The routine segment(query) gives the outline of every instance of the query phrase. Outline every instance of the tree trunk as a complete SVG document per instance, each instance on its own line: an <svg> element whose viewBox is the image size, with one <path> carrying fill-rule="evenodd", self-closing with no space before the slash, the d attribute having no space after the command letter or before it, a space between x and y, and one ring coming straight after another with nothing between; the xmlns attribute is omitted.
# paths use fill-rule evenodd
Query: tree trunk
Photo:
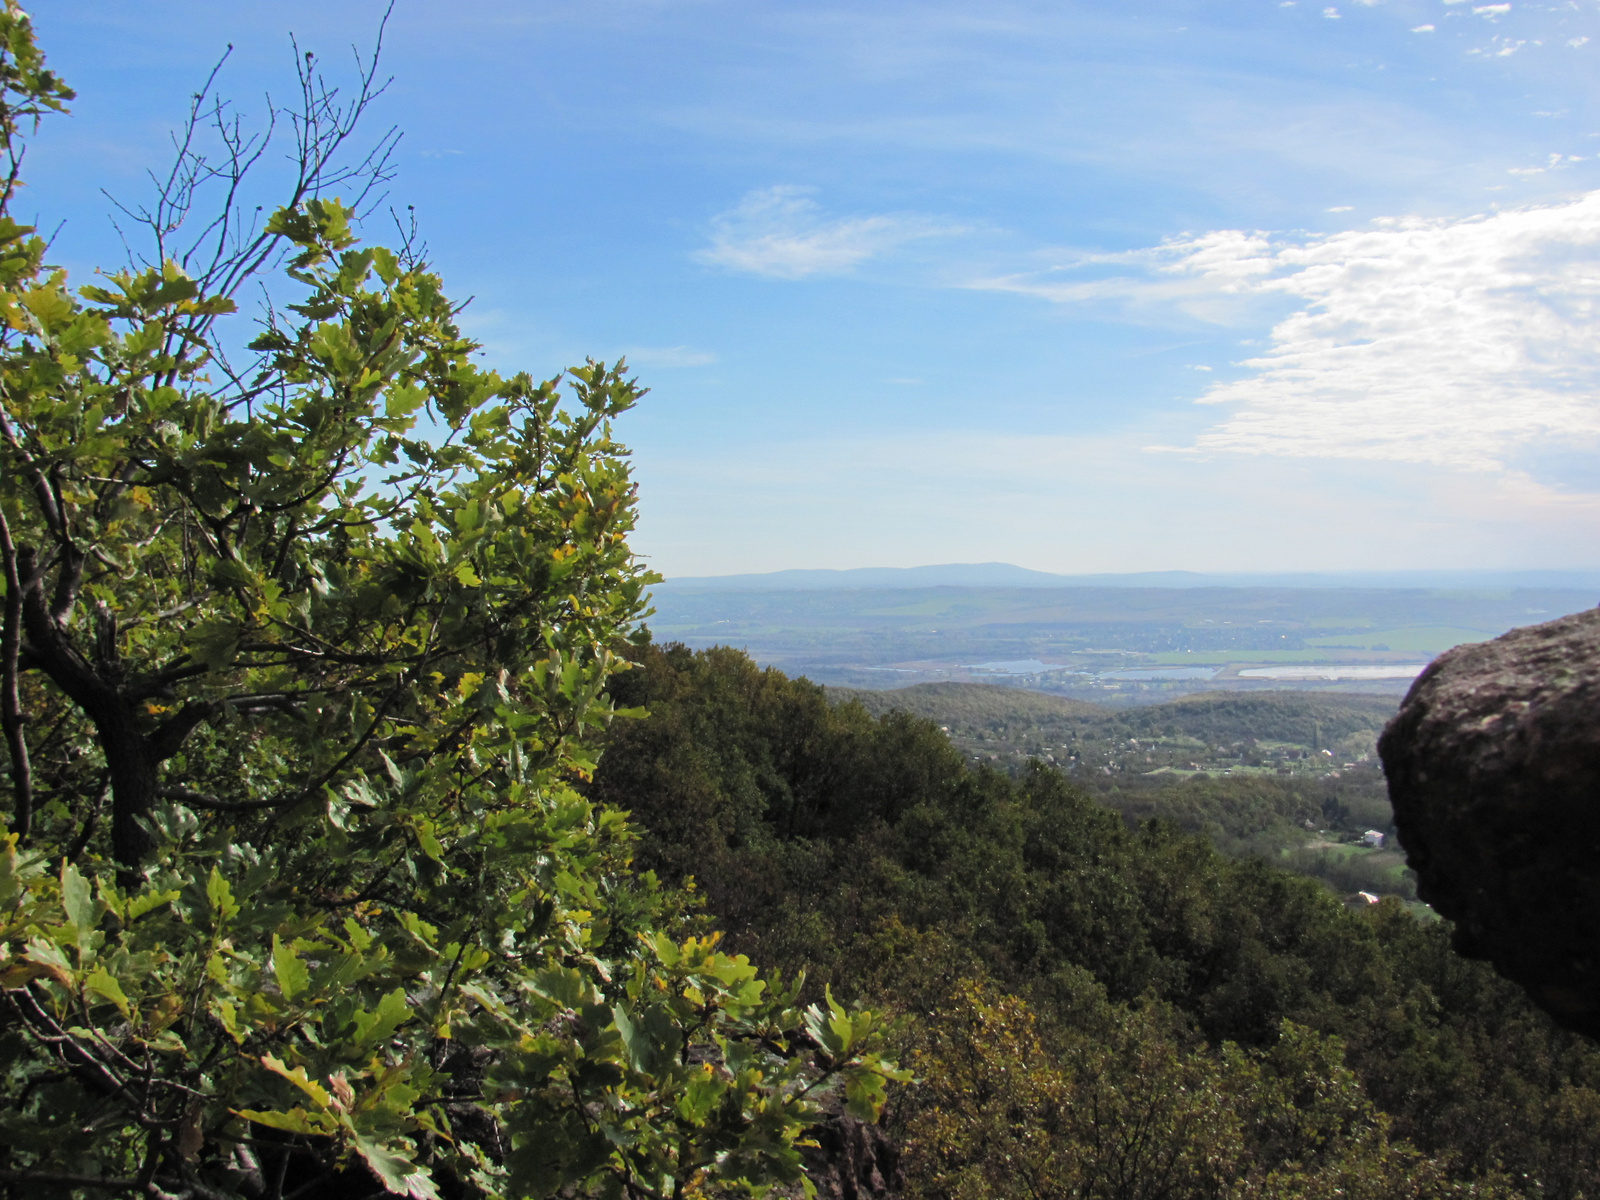
<svg viewBox="0 0 1600 1200"><path fill-rule="evenodd" d="M126 870L136 871L155 847L150 831L139 822L148 816L157 796L158 766L147 739L138 727L136 715L118 698L106 706L106 711L90 714L94 721L110 777L112 808L111 828L113 853L118 864Z"/></svg>
<svg viewBox="0 0 1600 1200"><path fill-rule="evenodd" d="M153 848L153 839L139 821L148 815L157 795L159 763L176 749L193 722L188 722L175 738L160 738L161 745L172 744L164 753L140 728L137 705L121 695L117 663L108 660L97 664L81 654L63 627L64 619L45 602L42 576L35 568L33 551L25 549L18 553L22 591L22 624L25 637L22 653L28 667L42 670L94 724L109 772L112 800L112 837L114 857L124 872L135 873Z"/></svg>

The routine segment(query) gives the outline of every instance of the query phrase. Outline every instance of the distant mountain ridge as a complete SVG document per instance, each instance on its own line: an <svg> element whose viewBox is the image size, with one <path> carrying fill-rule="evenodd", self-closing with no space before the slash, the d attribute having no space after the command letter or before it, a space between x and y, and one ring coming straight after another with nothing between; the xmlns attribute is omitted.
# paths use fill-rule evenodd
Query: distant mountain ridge
<svg viewBox="0 0 1600 1200"><path fill-rule="evenodd" d="M1102 587L1113 588L1182 588L1235 587L1485 589L1526 588L1569 588L1600 589L1600 569L1536 570L1439 570L1253 573L1208 573L1180 571L1071 575L1049 573L1000 562L932 565L906 568L794 569L765 573L670 578L656 588L663 590L704 591L788 591L906 589L937 587L1028 588Z"/></svg>

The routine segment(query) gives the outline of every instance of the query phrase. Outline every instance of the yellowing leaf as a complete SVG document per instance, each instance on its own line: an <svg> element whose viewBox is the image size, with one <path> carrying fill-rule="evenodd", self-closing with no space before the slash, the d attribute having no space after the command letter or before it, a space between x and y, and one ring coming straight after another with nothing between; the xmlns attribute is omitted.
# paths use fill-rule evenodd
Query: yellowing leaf
<svg viewBox="0 0 1600 1200"><path fill-rule="evenodd" d="M269 1054L262 1057L260 1061L270 1070L286 1079L306 1094L321 1108L329 1108L332 1100L330 1093L318 1082L309 1078L303 1066L297 1066L291 1070L274 1055Z"/></svg>
<svg viewBox="0 0 1600 1200"><path fill-rule="evenodd" d="M309 1114L304 1109L297 1107L286 1112L255 1110L231 1110L238 1116L246 1120L287 1132L313 1135L332 1133L337 1127L336 1123L321 1114Z"/></svg>
<svg viewBox="0 0 1600 1200"><path fill-rule="evenodd" d="M88 975L85 980L86 989L112 1002L125 1017L130 1014L130 1002L118 980L109 974L103 966L96 966Z"/></svg>
<svg viewBox="0 0 1600 1200"><path fill-rule="evenodd" d="M232 1037L236 1044L242 1044L245 1039L245 1032L240 1028L235 1007L231 1002L223 1001L218 1005L217 1014L226 1032Z"/></svg>
<svg viewBox="0 0 1600 1200"><path fill-rule="evenodd" d="M0 969L0 989L12 989L19 988L46 974L56 974L51 969L38 963L26 962L14 962Z"/></svg>
<svg viewBox="0 0 1600 1200"><path fill-rule="evenodd" d="M419 846L428 857L436 862L443 863L443 849L436 835L434 822L423 817L417 821L414 827Z"/></svg>
<svg viewBox="0 0 1600 1200"><path fill-rule="evenodd" d="M178 898L181 893L178 889L161 891L152 889L140 893L128 899L124 920L129 923L150 912Z"/></svg>
<svg viewBox="0 0 1600 1200"><path fill-rule="evenodd" d="M206 886L207 898L213 914L219 924L230 922L239 913L239 906L234 900L231 888L228 882L213 864Z"/></svg>
<svg viewBox="0 0 1600 1200"><path fill-rule="evenodd" d="M73 988L75 981L71 967L59 946L40 938L35 938L29 942L23 956L27 960L40 968L40 974L49 976L65 986Z"/></svg>

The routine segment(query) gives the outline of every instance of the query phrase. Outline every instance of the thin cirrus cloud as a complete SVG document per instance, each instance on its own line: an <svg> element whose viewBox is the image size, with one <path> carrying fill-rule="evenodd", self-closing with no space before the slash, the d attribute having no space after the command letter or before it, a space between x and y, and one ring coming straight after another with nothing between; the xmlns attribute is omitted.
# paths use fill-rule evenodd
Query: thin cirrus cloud
<svg viewBox="0 0 1600 1200"><path fill-rule="evenodd" d="M624 351L623 356L630 365L637 367L664 369L702 367L718 362L716 354L684 345L663 347L633 347Z"/></svg>
<svg viewBox="0 0 1600 1200"><path fill-rule="evenodd" d="M1185 449L1415 463L1479 471L1512 471L1550 448L1580 449L1600 443L1600 342L1593 333L1600 310L1600 191L1570 201L1455 219L1380 219L1365 229L1298 238L1232 229L1182 237L1143 251L1080 258L1069 269L1113 272L1092 281L1016 275L968 285L1030 294L1058 302L1116 302L1128 307L1175 307L1192 317L1234 325L1260 301L1289 298L1295 310L1272 326L1266 351L1235 364L1243 373L1210 385L1198 402L1231 410Z"/></svg>
<svg viewBox="0 0 1600 1200"><path fill-rule="evenodd" d="M890 214L829 218L804 187L776 186L747 193L736 207L712 218L710 245L694 255L699 261L745 273L790 280L847 273L863 262L884 255L912 241L961 233L964 229L915 214Z"/></svg>

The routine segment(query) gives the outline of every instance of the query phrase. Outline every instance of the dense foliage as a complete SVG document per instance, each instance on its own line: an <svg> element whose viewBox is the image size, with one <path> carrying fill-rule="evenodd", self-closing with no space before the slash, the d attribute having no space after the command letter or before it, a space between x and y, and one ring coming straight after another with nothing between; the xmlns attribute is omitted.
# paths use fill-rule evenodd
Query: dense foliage
<svg viewBox="0 0 1600 1200"><path fill-rule="evenodd" d="M570 387L479 369L438 278L410 254L357 245L353 214L304 170L290 205L200 276L171 258L72 290L37 233L0 213L0 542L5 588L0 670L13 819L0 837L0 1189L16 1196L81 1194L269 1198L392 1192L411 1196L676 1195L799 1180L798 1137L828 1086L870 1116L891 1070L865 1050L873 1017L814 1005L675 921L669 897L629 868L633 839L622 817L573 790L593 767L594 736L615 714L603 690L643 612L646 577L627 547L635 494L609 423L640 394L619 368L591 363L570 373ZM13 4L0 13L0 131L16 168L25 124L71 97L38 56L27 17ZM268 314L242 370L219 353L236 290L279 261L292 303ZM311 93L298 125L303 164L328 108Z"/></svg>
<svg viewBox="0 0 1600 1200"><path fill-rule="evenodd" d="M640 858L672 880L691 876L735 948L912 1015L905 1041L922 1081L896 1103L890 1123L911 1141L914 1189L921 1195L1247 1196L1504 1194L1573 1198L1600 1192L1600 1052L1555 1028L1509 984L1452 952L1442 923L1416 921L1395 900L1357 914L1323 886L1250 859L1231 859L1165 821L1129 824L1053 770L1036 766L1016 777L969 765L934 724L900 712L874 718L856 705L832 705L819 687L756 667L738 651L648 647L634 652L642 668L615 679L618 702L649 706L649 720L613 726L590 794L628 805L645 832ZM1111 1163L1131 1173L1113 1182Z"/></svg>

